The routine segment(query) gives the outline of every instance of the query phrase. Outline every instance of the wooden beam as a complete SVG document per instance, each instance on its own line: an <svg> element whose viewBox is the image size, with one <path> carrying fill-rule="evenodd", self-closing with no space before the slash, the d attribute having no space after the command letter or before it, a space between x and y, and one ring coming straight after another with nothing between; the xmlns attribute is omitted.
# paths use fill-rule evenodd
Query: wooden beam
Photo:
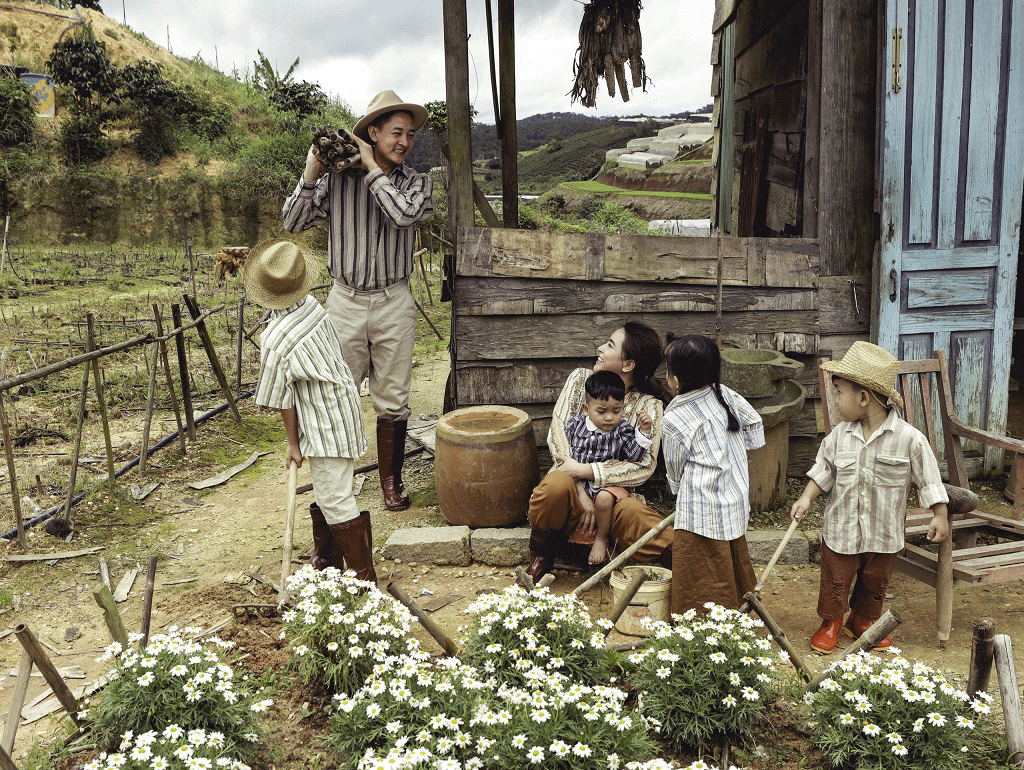
<svg viewBox="0 0 1024 770"><path fill-rule="evenodd" d="M514 0L498 0L498 46L500 81L500 119L502 128L500 133L502 166L503 222L506 228L518 228L518 165L515 58Z"/></svg>
<svg viewBox="0 0 1024 770"><path fill-rule="evenodd" d="M459 227L473 226L471 127L469 89L468 34L466 0L443 0L443 6L448 136L451 155L449 173L449 190L450 222L453 243Z"/></svg>

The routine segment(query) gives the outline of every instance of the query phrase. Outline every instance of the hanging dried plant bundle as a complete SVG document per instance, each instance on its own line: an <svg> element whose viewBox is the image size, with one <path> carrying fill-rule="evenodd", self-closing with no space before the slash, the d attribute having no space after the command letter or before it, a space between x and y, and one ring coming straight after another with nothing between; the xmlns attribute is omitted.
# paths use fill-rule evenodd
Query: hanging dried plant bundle
<svg viewBox="0 0 1024 770"><path fill-rule="evenodd" d="M313 153L329 171L340 172L354 165L359 159L360 154L354 137L344 128L335 130L325 125L309 127L313 137Z"/></svg>
<svg viewBox="0 0 1024 770"><path fill-rule="evenodd" d="M579 100L584 107L595 107L598 78L604 77L610 97L616 95L616 82L623 101L630 101L625 65L629 64L633 88L645 89L648 81L641 53L642 43L639 21L641 0L591 0L585 6L579 32L579 46L574 64L575 83L570 94L572 101Z"/></svg>

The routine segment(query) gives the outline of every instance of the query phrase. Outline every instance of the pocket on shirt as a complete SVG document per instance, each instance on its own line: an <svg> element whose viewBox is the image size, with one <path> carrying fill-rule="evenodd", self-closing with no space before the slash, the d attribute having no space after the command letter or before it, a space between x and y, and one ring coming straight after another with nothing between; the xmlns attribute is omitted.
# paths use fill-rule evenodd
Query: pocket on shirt
<svg viewBox="0 0 1024 770"><path fill-rule="evenodd" d="M836 470L836 482L850 482L856 475L857 463L857 453L838 453L834 462Z"/></svg>
<svg viewBox="0 0 1024 770"><path fill-rule="evenodd" d="M875 483L884 487L899 487L906 484L910 470L910 463L909 458L879 455L875 459Z"/></svg>

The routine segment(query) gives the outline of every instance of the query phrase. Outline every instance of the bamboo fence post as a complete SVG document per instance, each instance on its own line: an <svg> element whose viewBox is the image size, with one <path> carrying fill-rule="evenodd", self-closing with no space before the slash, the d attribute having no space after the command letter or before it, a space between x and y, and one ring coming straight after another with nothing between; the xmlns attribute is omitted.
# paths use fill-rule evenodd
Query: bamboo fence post
<svg viewBox="0 0 1024 770"><path fill-rule="evenodd" d="M184 410L189 440L194 443L196 439L196 434L187 359L183 335L180 330L182 325L182 318L179 304L175 303L171 305L173 325L176 332L175 341L178 360Z"/></svg>
<svg viewBox="0 0 1024 770"><path fill-rule="evenodd" d="M14 743L21 713L30 681L32 666L32 658L23 648L18 669L16 684L6 722L4 726L4 731L0 746L8 753L13 752Z"/></svg>
<svg viewBox="0 0 1024 770"><path fill-rule="evenodd" d="M805 681L811 679L811 673L784 631L767 611L755 592L749 592L744 595L745 602L763 621L777 643L789 655L790 661Z"/></svg>
<svg viewBox="0 0 1024 770"><path fill-rule="evenodd" d="M146 467L150 432L154 408L157 371L159 363L159 343L154 342L150 371L147 398L147 405L142 436L142 444L139 459L139 475L144 476L146 472Z"/></svg>
<svg viewBox="0 0 1024 770"><path fill-rule="evenodd" d="M105 442L107 461L108 478L110 486L114 487L116 482L113 451L109 424L99 368L98 359L94 359L91 363L93 374L94 383ZM88 348L90 352L96 349L94 326L94 317L92 313L87 313L87 320Z"/></svg>
<svg viewBox="0 0 1024 770"><path fill-rule="evenodd" d="M244 330L244 320L245 294L244 291L239 295L239 307L237 345L236 391L240 394L242 390L242 361Z"/></svg>
<svg viewBox="0 0 1024 770"><path fill-rule="evenodd" d="M421 275L426 289L428 300L430 306L434 305L429 281L424 264L423 258L423 254L427 249L420 249L417 253Z"/></svg>
<svg viewBox="0 0 1024 770"><path fill-rule="evenodd" d="M13 761L9 753L0 746L0 770L18 770L17 766Z"/></svg>
<svg viewBox="0 0 1024 770"><path fill-rule="evenodd" d="M423 627L441 646L450 657L459 657L459 647L423 609L419 607L407 593L400 586L390 581L386 586L386 590L407 607L417 618Z"/></svg>
<svg viewBox="0 0 1024 770"><path fill-rule="evenodd" d="M78 702L50 660L45 651L26 624L22 623L15 627L15 633L24 648L28 653L55 695L65 709L75 726L81 726L78 716Z"/></svg>
<svg viewBox="0 0 1024 770"><path fill-rule="evenodd" d="M176 421L178 437L181 448L182 455L186 456L187 450L180 409L173 383L166 343L163 339L163 325L162 318L158 304L154 303L153 308L157 333L160 338L159 343L162 362L168 389Z"/></svg>
<svg viewBox="0 0 1024 770"><path fill-rule="evenodd" d="M816 690L820 683L830 676L831 668L841 660L853 653L873 649L879 641L889 634L900 624L901 620L899 616L891 610L886 610L884 614L856 640L844 650L831 667L820 673L805 686L805 690L809 692Z"/></svg>
<svg viewBox="0 0 1024 770"><path fill-rule="evenodd" d="M999 634L994 637L994 658L1003 709L1009 756L1008 764L1024 768L1024 717L1013 658L1011 638L1005 634Z"/></svg>
<svg viewBox="0 0 1024 770"><path fill-rule="evenodd" d="M605 638L609 635L615 624L624 612L639 589L646 580L647 575L643 569L636 572L613 607L608 619L613 624L605 633Z"/></svg>
<svg viewBox="0 0 1024 770"><path fill-rule="evenodd" d="M149 637L151 621L153 597L155 586L155 581L158 559L157 555L152 555L149 560L143 605L141 631L142 635L141 644L143 648L147 646Z"/></svg>
<svg viewBox="0 0 1024 770"><path fill-rule="evenodd" d="M995 629L996 624L993 618L984 617L974 619L970 664L967 687L967 693L973 697L980 691L987 691L993 662Z"/></svg>
<svg viewBox="0 0 1024 770"><path fill-rule="evenodd" d="M236 422L241 422L240 414L223 369L218 358L211 338L204 322L197 322L197 330L226 401ZM190 314L194 320L198 321L200 314L199 308L194 298L186 295L183 299Z"/></svg>
<svg viewBox="0 0 1024 770"><path fill-rule="evenodd" d="M71 461L68 494L63 519L69 523L77 479L77 471L81 448L85 417L90 373L90 363L84 363L83 370L75 443L74 443Z"/></svg>
<svg viewBox="0 0 1024 770"><path fill-rule="evenodd" d="M17 537L19 545L24 552L28 551L17 483L14 461L13 450L4 398L6 391L0 391L0 431L2 435L5 451L14 512L17 529Z"/></svg>
<svg viewBox="0 0 1024 770"><path fill-rule="evenodd" d="M118 642L125 648L128 644L128 635L113 598L110 588L106 584L93 593L94 598L104 613L104 620L114 641Z"/></svg>
<svg viewBox="0 0 1024 770"><path fill-rule="evenodd" d="M137 345L150 342L154 338L150 333L136 338L78 355L44 367L13 377L0 380L0 391L5 391L29 382L41 379L54 373L63 371L79 364L96 360L110 354L131 348ZM68 343L70 348L71 343L69 339Z"/></svg>

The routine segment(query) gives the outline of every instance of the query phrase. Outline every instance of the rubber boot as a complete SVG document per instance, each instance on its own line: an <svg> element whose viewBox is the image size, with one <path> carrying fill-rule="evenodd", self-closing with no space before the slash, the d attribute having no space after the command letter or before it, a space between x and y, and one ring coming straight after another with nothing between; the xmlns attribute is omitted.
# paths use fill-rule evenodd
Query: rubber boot
<svg viewBox="0 0 1024 770"><path fill-rule="evenodd" d="M844 626L844 633L851 638L856 639L861 636L873 625L874 621L866 619L855 613L851 613L847 621ZM886 649L892 646L891 638L885 637L875 645L875 649Z"/></svg>
<svg viewBox="0 0 1024 770"><path fill-rule="evenodd" d="M531 562L525 571L535 583L545 574L549 572L554 565L555 557L566 539L565 534L560 530L543 530L531 527L530 542Z"/></svg>
<svg viewBox="0 0 1024 770"><path fill-rule="evenodd" d="M823 620L821 626L812 636L810 641L810 645L813 650L824 654L831 653L835 648L838 642L843 622L843 617L841 617L831 619Z"/></svg>
<svg viewBox="0 0 1024 770"><path fill-rule="evenodd" d="M309 563L317 570L323 570L332 565L334 546L330 528L318 504L314 502L310 504L309 511L312 525L313 541L313 550Z"/></svg>
<svg viewBox="0 0 1024 770"><path fill-rule="evenodd" d="M358 579L376 583L377 576L373 566L372 551L372 538L370 517L368 511L362 511L357 518L343 523L331 525L330 529L336 551L340 551L343 556L346 569L354 571Z"/></svg>
<svg viewBox="0 0 1024 770"><path fill-rule="evenodd" d="M378 465L381 487L383 494L384 506L391 511L399 511L406 510L409 506L410 502L408 497L404 496L396 485L395 478L395 422L378 417L376 434L377 440ZM404 454L404 441L405 435L403 430L402 437L402 447L401 454ZM398 465L401 467L401 458Z"/></svg>
<svg viewBox="0 0 1024 770"><path fill-rule="evenodd" d="M402 474L405 456L408 420L397 421L392 421L393 435L393 453L392 462L394 485L398 493L406 502L407 507L410 503L404 485Z"/></svg>

